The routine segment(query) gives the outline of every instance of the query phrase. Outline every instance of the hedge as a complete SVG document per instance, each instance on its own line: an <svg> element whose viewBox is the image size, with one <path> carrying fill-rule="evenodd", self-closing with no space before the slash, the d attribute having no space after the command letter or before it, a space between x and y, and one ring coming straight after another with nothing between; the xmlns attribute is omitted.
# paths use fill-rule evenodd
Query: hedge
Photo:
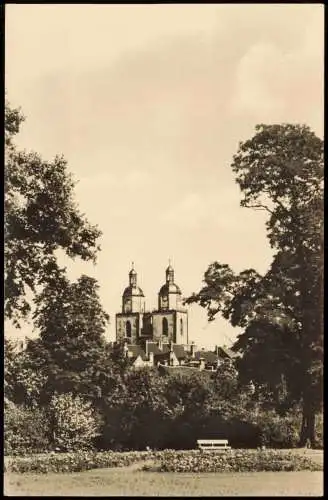
<svg viewBox="0 0 328 500"><path fill-rule="evenodd" d="M318 471L323 470L323 466L315 462L308 457L295 453L278 450L232 450L224 453L210 452L201 452L194 450L187 453L175 452L164 452L161 457L160 464L157 470L160 472L186 472L190 473L207 472L249 472L272 471L298 471L303 470ZM143 468L147 470L147 466Z"/></svg>
<svg viewBox="0 0 328 500"><path fill-rule="evenodd" d="M64 453L41 455L26 457L13 457L5 460L4 472L28 473L26 472L43 473L78 472L91 469L127 466L139 462L151 460L160 463L156 467L145 464L143 470L155 470L159 472L187 472L191 473L204 472L228 472L285 471L298 471L302 470L321 471L323 466L312 461L309 457L296 453L277 450L234 450L224 453L202 452L195 450L178 451L174 450L164 450L151 452L144 451L124 452L107 451L103 452L90 452Z"/></svg>
<svg viewBox="0 0 328 500"><path fill-rule="evenodd" d="M78 472L92 469L114 467L120 467L127 466L151 457L148 452L121 452L107 451L103 452L83 451L82 452L66 453L52 453L41 455L32 455L28 457L15 457L7 458L4 463L4 468L5 472L10 472L25 473L32 472L36 473L63 472Z"/></svg>

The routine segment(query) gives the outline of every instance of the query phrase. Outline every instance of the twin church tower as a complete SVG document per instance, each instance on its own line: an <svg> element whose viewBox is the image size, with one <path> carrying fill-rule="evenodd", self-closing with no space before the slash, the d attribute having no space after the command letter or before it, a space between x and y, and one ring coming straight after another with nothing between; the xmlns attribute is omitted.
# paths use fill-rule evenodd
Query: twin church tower
<svg viewBox="0 0 328 500"><path fill-rule="evenodd" d="M171 343L184 345L188 345L188 315L187 311L183 306L182 296L180 288L174 283L174 270L170 263L166 271L166 281L160 289L158 295L158 309L151 312L146 312L145 307L145 298L142 290L137 283L137 274L133 265L129 275L129 286L125 288L122 298L122 312L116 315L116 340L120 342L125 341L129 344L139 344L146 340L156 342Z"/></svg>

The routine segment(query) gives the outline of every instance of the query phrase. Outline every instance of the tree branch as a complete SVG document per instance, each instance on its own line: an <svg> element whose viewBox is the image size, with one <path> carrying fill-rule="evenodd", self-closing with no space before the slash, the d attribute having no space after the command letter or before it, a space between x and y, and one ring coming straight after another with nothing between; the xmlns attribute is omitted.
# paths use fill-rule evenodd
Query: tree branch
<svg viewBox="0 0 328 500"><path fill-rule="evenodd" d="M275 213L266 206L267 205L260 204L252 205L244 204L243 206L247 208L252 208L256 210L265 210L270 213L273 214Z"/></svg>

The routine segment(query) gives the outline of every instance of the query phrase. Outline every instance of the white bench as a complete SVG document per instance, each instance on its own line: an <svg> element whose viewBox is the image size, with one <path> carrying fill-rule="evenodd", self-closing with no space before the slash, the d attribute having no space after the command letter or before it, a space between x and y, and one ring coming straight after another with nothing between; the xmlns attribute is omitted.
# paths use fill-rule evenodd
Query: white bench
<svg viewBox="0 0 328 500"><path fill-rule="evenodd" d="M209 451L226 451L231 449L231 448L228 444L228 440L205 439L204 439L197 440L198 449L202 451L206 450Z"/></svg>

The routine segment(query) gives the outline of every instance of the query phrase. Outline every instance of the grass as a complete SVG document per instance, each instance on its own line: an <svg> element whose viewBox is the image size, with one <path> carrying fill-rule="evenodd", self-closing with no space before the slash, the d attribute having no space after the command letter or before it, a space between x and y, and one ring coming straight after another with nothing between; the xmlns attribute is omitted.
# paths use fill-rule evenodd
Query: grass
<svg viewBox="0 0 328 500"><path fill-rule="evenodd" d="M323 496L323 473L306 471L294 472L226 473L204 473L200 474L143 472L132 468L127 470L128 469L103 469L93 470L77 473L54 473L42 475L34 474L6 474L4 483L5 495L10 496L115 496L276 496Z"/></svg>
<svg viewBox="0 0 328 500"><path fill-rule="evenodd" d="M142 462L121 468L96 469L75 473L56 473L40 474L28 473L24 474L8 473L4 474L4 492L6 496L105 496L109 497L114 496L227 496L323 496L323 472L300 471L296 472L256 472L234 473L202 473L198 474L146 472L141 470ZM318 463L323 463L323 452L310 450L292 450L296 453L305 453Z"/></svg>

